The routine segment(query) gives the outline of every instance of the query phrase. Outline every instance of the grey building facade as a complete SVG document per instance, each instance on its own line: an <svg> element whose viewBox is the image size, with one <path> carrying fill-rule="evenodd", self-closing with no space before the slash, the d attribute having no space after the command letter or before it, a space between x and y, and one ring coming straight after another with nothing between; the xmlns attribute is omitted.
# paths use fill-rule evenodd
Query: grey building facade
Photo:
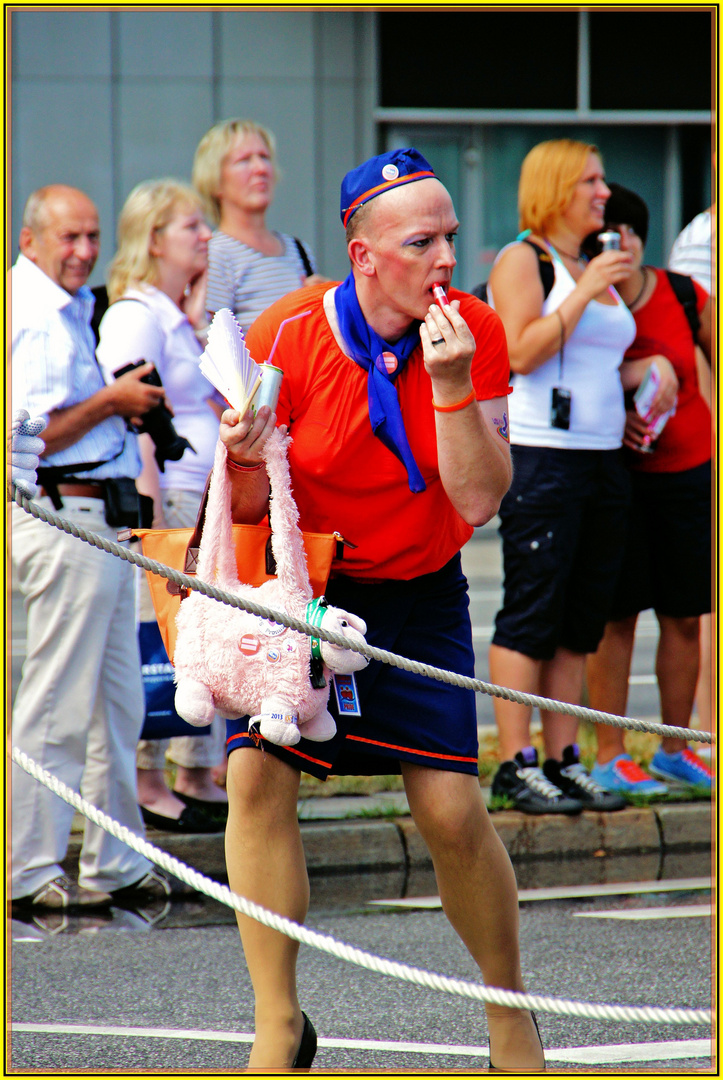
<svg viewBox="0 0 723 1080"><path fill-rule="evenodd" d="M602 151L608 176L639 191L652 208L648 261L662 262L682 224L711 202L712 59L717 31L716 8L534 11L514 7L437 9L178 7L44 8L32 5L6 8L11 82L11 220L7 235L7 263L14 261L24 200L34 188L58 180L87 190L101 210L102 254L92 284L99 284L114 249L115 220L126 196L138 181L165 174L188 179L196 143L212 123L229 116L251 117L276 134L282 175L269 219L272 225L311 242L323 274L343 277L347 263L338 211L339 183L344 172L371 154L393 146L413 144L426 154L452 193L462 225L456 283L465 289L486 278L493 255L516 234L516 184L522 157L540 139L569 135L595 142Z"/></svg>

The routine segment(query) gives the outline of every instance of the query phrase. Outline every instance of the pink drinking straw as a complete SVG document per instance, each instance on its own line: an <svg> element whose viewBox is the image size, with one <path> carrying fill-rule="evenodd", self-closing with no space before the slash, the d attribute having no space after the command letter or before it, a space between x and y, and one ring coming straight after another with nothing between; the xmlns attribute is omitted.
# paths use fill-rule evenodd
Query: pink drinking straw
<svg viewBox="0 0 723 1080"><path fill-rule="evenodd" d="M305 316L311 314L311 309L308 310L283 320L279 326L272 348L265 363L270 365L282 331L285 325L290 322Z"/></svg>

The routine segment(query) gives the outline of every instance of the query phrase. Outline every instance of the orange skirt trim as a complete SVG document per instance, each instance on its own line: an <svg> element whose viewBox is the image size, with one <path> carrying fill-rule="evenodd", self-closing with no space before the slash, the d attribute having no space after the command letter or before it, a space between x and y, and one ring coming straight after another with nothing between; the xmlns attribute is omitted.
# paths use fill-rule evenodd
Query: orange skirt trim
<svg viewBox="0 0 723 1080"><path fill-rule="evenodd" d="M288 752L296 755L312 763L328 769L333 768L331 763L314 758L306 754L292 746L286 746L282 748ZM254 742L253 737L247 732L242 732L227 739L226 744L228 746L238 740L246 739L250 742ZM260 741L266 741L262 737Z"/></svg>
<svg viewBox="0 0 723 1080"><path fill-rule="evenodd" d="M346 734L346 739L370 745L416 755L444 760L467 762L475 763L478 758L467 756L438 754L437 753L400 746L376 740L368 739L350 734Z"/></svg>

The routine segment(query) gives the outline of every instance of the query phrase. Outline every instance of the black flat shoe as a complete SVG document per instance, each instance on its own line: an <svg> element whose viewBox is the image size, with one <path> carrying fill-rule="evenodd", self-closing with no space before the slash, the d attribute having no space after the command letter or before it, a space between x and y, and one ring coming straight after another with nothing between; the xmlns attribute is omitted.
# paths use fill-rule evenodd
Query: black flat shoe
<svg viewBox="0 0 723 1080"><path fill-rule="evenodd" d="M313 1062L317 1049L317 1036L313 1025L306 1014L302 1012L304 1023L300 1044L295 1057L292 1063L292 1068L310 1068Z"/></svg>
<svg viewBox="0 0 723 1080"><path fill-rule="evenodd" d="M188 806L201 811L212 819L225 823L228 816L228 802L200 799L174 790L174 795Z"/></svg>
<svg viewBox="0 0 723 1080"><path fill-rule="evenodd" d="M168 832L191 834L216 833L224 831L223 823L214 820L202 811L186 805L177 819L155 813L141 805L141 812L144 823L161 831Z"/></svg>
<svg viewBox="0 0 723 1080"><path fill-rule="evenodd" d="M510 1070L500 1069L494 1066L490 1056L488 1071L496 1073L524 1073L526 1070L514 1069ZM540 1045L543 1052L543 1061L544 1063L544 1047L542 1042L536 1017L534 1011L530 1010L530 1014L532 1018ZM539 1071L545 1071L545 1065L543 1064L543 1069Z"/></svg>

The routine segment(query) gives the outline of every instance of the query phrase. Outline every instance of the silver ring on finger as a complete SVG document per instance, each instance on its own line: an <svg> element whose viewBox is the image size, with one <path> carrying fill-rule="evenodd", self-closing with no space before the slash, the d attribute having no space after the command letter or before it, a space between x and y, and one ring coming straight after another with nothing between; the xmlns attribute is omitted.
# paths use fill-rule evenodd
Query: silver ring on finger
<svg viewBox="0 0 723 1080"><path fill-rule="evenodd" d="M438 339L431 339L431 345L438 347L439 345L443 345L445 344L445 340L444 338L440 338Z"/></svg>

